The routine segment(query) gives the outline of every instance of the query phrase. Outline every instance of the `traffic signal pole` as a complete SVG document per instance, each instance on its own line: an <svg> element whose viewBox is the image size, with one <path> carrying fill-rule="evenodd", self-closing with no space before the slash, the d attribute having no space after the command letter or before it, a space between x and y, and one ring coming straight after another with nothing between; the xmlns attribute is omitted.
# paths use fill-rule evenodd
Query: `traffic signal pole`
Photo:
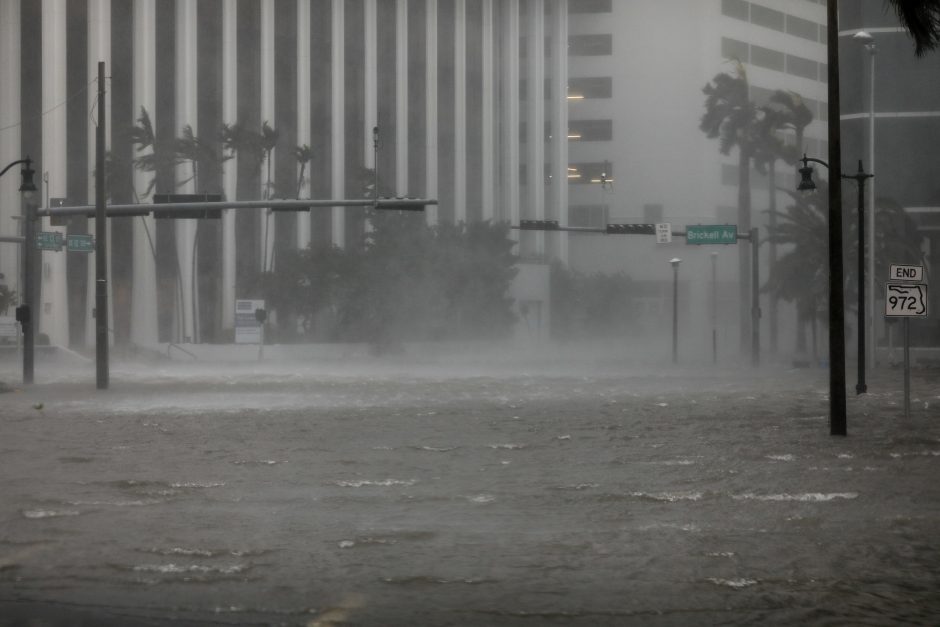
<svg viewBox="0 0 940 627"><path fill-rule="evenodd" d="M599 233L620 235L633 234L641 234L656 235L656 225L644 223L608 224L603 228L561 226L557 220L521 220L519 225L510 228L521 230L538 230ZM756 367L760 365L760 320L761 314L759 296L759 235L757 227L750 229L748 233L736 233L736 239L750 240L752 261L752 299L751 308L752 326L751 349L752 365ZM686 231L673 230L671 235L682 237L688 236Z"/></svg>
<svg viewBox="0 0 940 627"><path fill-rule="evenodd" d="M337 207L371 207L377 210L422 211L429 205L438 205L437 199L405 198L261 200L237 201L203 201L160 203L106 205L104 190L104 127L103 64L99 64L99 110L97 152L96 205L36 209L30 206L27 200L24 251L24 298L31 305L34 267L29 255L35 248L36 237L35 222L38 216L62 216L83 215L96 218L96 374L98 389L107 389L109 382L107 312L107 255L106 218L143 216L165 212L163 217L182 218L205 218L216 209L247 209L291 211L307 211ZM31 383L33 379L33 323L28 321L24 324L24 383ZM26 315L34 311L32 305Z"/></svg>

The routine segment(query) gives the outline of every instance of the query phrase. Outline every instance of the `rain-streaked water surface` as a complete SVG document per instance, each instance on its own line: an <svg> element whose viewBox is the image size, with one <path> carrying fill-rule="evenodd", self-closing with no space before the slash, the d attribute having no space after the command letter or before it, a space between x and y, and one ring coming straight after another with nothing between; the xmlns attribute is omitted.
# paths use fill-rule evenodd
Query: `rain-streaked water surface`
<svg viewBox="0 0 940 627"><path fill-rule="evenodd" d="M899 374L888 371L871 384L872 394L849 399L850 437L828 436L827 380L821 371L768 372L761 378L739 371L680 376L636 371L608 374L447 372L431 366L403 374L391 368L366 374L280 369L116 373L112 390L97 394L86 381L60 380L0 398L2 472L0 476L0 613L23 617L33 612L64 624L84 615L93 624L471 625L937 624L940 619L940 389L935 376L915 381L914 416L902 419Z"/></svg>

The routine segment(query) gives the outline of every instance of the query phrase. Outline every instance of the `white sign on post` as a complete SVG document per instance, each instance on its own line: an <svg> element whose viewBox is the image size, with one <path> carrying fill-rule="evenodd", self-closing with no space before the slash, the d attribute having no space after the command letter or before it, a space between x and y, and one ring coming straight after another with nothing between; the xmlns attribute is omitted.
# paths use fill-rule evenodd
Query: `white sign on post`
<svg viewBox="0 0 940 627"><path fill-rule="evenodd" d="M916 284L912 283L902 284L887 283L885 299L886 307L885 315L889 317L927 317L927 286L923 284Z"/></svg>
<svg viewBox="0 0 940 627"><path fill-rule="evenodd" d="M265 309L264 300L235 300L235 344L261 344L261 339L262 325L257 319L255 313L256 309Z"/></svg>
<svg viewBox="0 0 940 627"><path fill-rule="evenodd" d="M670 243L672 239L671 223L657 223L655 226L656 231L657 243Z"/></svg>
<svg viewBox="0 0 940 627"><path fill-rule="evenodd" d="M889 280L896 281L902 281L923 282L924 272L924 267L917 265L890 265L889 274Z"/></svg>

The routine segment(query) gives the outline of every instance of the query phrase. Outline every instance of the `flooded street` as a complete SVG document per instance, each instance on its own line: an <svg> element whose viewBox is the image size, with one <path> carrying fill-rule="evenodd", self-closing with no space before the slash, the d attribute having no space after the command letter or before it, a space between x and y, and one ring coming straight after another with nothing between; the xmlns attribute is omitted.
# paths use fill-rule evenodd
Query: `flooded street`
<svg viewBox="0 0 940 627"><path fill-rule="evenodd" d="M849 397L849 438L828 436L828 375L824 370L645 370L607 365L575 375L547 367L526 369L486 365L445 368L434 362L404 367L391 363L367 369L173 365L160 370L116 366L110 390L96 393L92 376L64 373L32 388L0 396L0 625L17 625L39 617L44 625L473 625L936 624L940 619L940 383L936 370L919 372L913 382L912 418L904 421L901 372L878 371L869 378L870 395Z"/></svg>

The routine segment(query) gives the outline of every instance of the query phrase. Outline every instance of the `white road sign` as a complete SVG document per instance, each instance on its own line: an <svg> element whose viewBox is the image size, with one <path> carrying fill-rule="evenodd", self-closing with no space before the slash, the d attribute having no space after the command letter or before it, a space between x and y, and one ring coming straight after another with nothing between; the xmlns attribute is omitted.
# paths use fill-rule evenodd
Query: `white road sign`
<svg viewBox="0 0 940 627"><path fill-rule="evenodd" d="M896 265L892 264L889 270L889 280L894 281L902 281L923 282L924 272L924 267L917 265Z"/></svg>
<svg viewBox="0 0 940 627"><path fill-rule="evenodd" d="M235 300L235 342L238 344L259 344L262 338L261 333L262 329L262 325L256 318L255 313L256 309L265 309L264 300L246 300Z"/></svg>
<svg viewBox="0 0 940 627"><path fill-rule="evenodd" d="M923 284L897 284L887 283L885 299L886 307L885 315L889 317L927 317L927 286Z"/></svg>
<svg viewBox="0 0 940 627"><path fill-rule="evenodd" d="M657 243L670 243L672 239L671 223L658 223L655 225L656 231Z"/></svg>

